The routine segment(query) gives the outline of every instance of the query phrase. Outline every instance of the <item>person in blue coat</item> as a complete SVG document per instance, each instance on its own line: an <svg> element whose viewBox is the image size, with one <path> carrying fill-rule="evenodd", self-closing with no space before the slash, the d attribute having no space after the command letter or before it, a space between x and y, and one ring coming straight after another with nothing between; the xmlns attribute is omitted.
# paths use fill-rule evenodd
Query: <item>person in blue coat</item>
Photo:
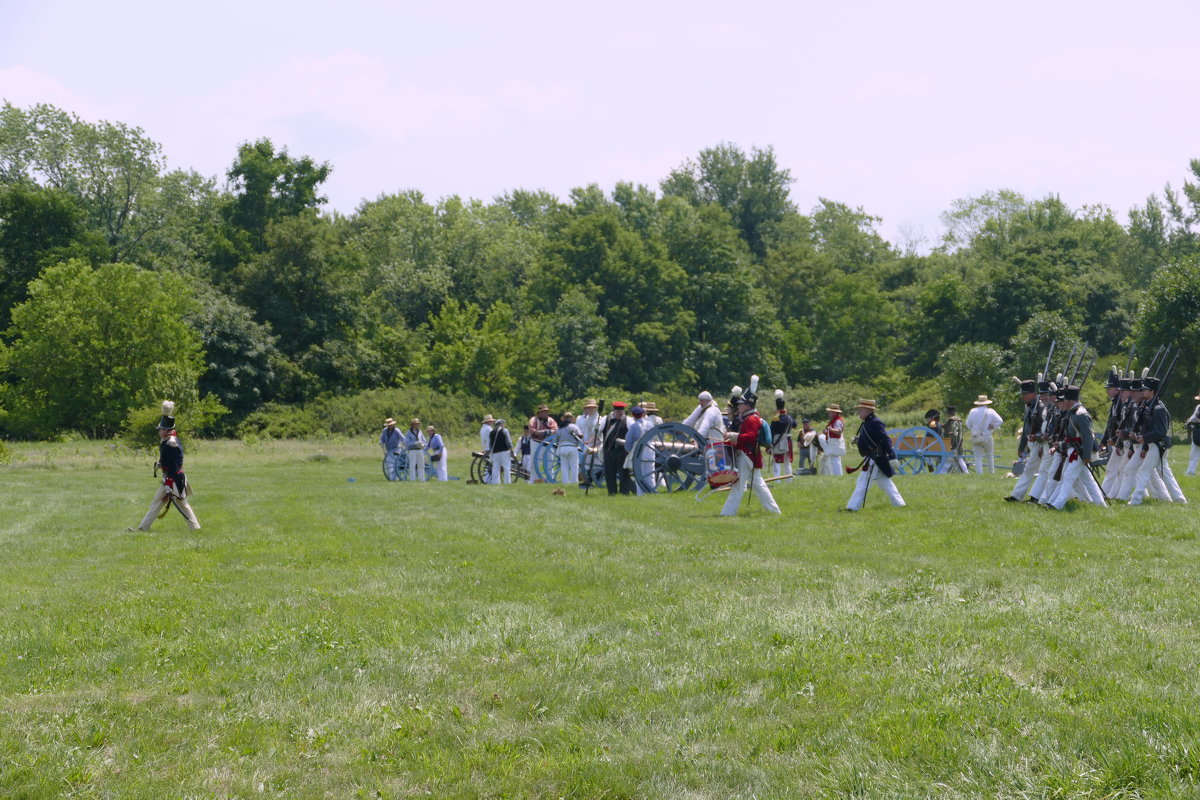
<svg viewBox="0 0 1200 800"><path fill-rule="evenodd" d="M862 423L854 440L863 459L856 484L845 510L858 511L864 506L867 492L872 483L879 487L894 506L906 506L905 502L892 480L896 472L896 457L892 441L883 422L876 414L875 400L860 399L855 410Z"/></svg>

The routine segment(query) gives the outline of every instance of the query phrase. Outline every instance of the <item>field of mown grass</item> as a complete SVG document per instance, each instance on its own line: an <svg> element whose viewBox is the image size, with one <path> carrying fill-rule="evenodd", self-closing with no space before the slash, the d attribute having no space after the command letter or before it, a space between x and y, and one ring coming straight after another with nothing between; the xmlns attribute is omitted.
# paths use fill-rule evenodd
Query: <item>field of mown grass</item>
<svg viewBox="0 0 1200 800"><path fill-rule="evenodd" d="M203 531L189 532L174 512L148 533L132 532L153 494L152 457L89 442L16 446L0 477L0 798L465 797L690 798L1119 798L1200 796L1199 506L1071 507L1065 514L1000 501L1010 485L1002 476L909 477L898 483L910 506L894 510L873 493L863 513L841 514L852 479L807 477L775 486L783 517L767 517L751 496L738 519L718 518L719 498L552 495L549 487L385 484L372 442L191 443L187 464ZM1175 458L1185 491L1200 501L1200 485ZM466 476L466 463L452 455L451 474Z"/></svg>

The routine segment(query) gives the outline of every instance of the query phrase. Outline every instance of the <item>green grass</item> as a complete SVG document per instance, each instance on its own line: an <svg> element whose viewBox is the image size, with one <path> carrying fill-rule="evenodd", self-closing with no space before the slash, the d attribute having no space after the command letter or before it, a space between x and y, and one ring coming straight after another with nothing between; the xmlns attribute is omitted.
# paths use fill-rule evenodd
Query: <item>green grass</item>
<svg viewBox="0 0 1200 800"><path fill-rule="evenodd" d="M202 531L190 533L174 511L147 533L125 531L140 520L154 490L149 456L82 442L15 447L0 478L0 797L204 798L215 797L941 798L1194 797L1200 794L1200 652L1196 505L1101 509L1071 505L1065 514L999 501L1010 485L1000 476L920 476L900 480L909 508L892 509L874 492L860 515L841 514L852 479L806 478L774 485L784 516L768 517L750 496L740 518L717 518L721 498L553 496L549 487L384 484L373 443L191 443L187 459ZM465 476L464 444L451 452L450 473ZM1200 501L1200 480L1183 477L1185 491Z"/></svg>

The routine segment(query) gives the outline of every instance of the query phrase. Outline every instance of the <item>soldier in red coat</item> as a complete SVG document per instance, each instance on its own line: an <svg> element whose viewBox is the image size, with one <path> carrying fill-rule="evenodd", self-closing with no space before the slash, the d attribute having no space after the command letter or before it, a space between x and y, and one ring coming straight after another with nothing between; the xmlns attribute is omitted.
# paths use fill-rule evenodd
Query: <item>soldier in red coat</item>
<svg viewBox="0 0 1200 800"><path fill-rule="evenodd" d="M735 448L735 463L739 478L731 489L720 515L731 516L737 513L747 486L751 487L766 511L776 514L781 513L762 474L763 461L760 447L771 445L769 437L760 433L764 424L756 409L758 376L752 376L749 389L734 399L738 421L737 431L728 433L725 438Z"/></svg>

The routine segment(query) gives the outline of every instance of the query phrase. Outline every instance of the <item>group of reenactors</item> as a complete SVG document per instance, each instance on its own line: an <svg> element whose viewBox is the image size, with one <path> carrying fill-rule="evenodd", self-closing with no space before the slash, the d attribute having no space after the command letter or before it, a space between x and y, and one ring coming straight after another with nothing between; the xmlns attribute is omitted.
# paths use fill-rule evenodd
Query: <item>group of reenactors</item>
<svg viewBox="0 0 1200 800"><path fill-rule="evenodd" d="M1018 381L1018 390L1025 407L1018 452L1023 469L1012 492L1005 497L1006 501L1036 503L1048 509L1062 510L1071 498L1101 506L1117 501L1140 506L1147 497L1170 502L1187 502L1169 466L1170 413L1161 399L1162 378L1150 375L1147 367L1139 377L1132 370L1124 373L1114 365L1107 378L1106 389L1110 404L1107 426L1098 437L1093 429L1093 417L1080 400L1080 386L1069 384L1061 373L1052 378L1040 373L1036 380ZM1097 480L1096 467L1106 465L1103 481Z"/></svg>
<svg viewBox="0 0 1200 800"><path fill-rule="evenodd" d="M1110 405L1106 429L1097 437L1091 414L1081 402L1080 388L1062 374L1015 381L1024 409L1018 449L1020 474L1006 501L1036 503L1060 511L1073 499L1102 506L1117 501L1139 506L1146 499L1187 503L1169 464L1171 414L1160 398L1165 378L1112 366L1106 385ZM563 483L590 487L600 459L608 494L642 493L645 489L631 477L635 443L662 421L653 402L613 402L609 413L602 415L597 400L588 399L579 418L566 411L557 422L541 404L515 443L502 419L485 416L480 432L481 455L488 461L485 483L511 483L515 459L519 476L533 482L532 456L536 446L555 446ZM776 411L769 424L757 411L757 375L746 390L734 386L724 414L709 391L702 391L695 410L682 422L708 443L730 445L737 475L720 514L735 515L748 488L769 514L781 513L767 482L792 477L794 419L787 411L782 390L775 391ZM845 511L862 509L869 488L876 485L894 506L906 504L891 479L898 470L894 446L872 400L862 399L854 409L862 424L852 440L862 459L857 467L843 468L840 457L846 452L844 417L838 404L828 406L829 421L819 433L805 417L795 439L802 467L823 474L859 473ZM160 448L155 470L164 476L139 530L146 530L174 506L192 530L201 528L188 501L192 489L183 470L183 448L175 428L174 403L165 400L158 429ZM387 418L379 442L385 452L406 451L411 480L425 480L425 457L431 459L439 480L446 480L446 445L434 426L423 429L415 417L406 433L398 432L394 418ZM926 425L946 437L953 461L951 471L967 471L962 456L963 422L950 406L945 424L935 410L926 415ZM1191 448L1187 475L1196 475L1200 464L1200 407L1186 421ZM764 449L774 464L772 479L764 477ZM982 395L975 405L985 409L992 402ZM1099 464L1107 467L1102 482L1096 475Z"/></svg>

